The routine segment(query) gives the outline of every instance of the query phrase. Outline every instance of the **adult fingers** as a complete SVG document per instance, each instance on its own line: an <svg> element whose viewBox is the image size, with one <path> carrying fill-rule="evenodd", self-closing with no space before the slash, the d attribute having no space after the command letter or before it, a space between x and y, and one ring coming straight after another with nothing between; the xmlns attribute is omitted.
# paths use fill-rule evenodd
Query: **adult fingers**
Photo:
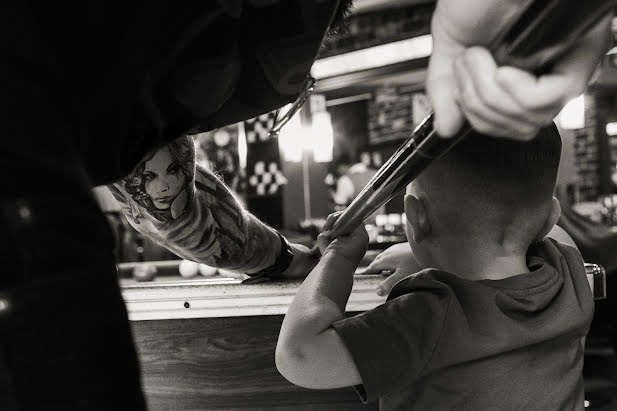
<svg viewBox="0 0 617 411"><path fill-rule="evenodd" d="M463 101L461 105L467 119L474 129L481 133L495 137L499 137L527 141L533 138L538 133L538 127L527 125L521 125L517 130L515 125L511 124L506 125L494 121L494 117L478 115L475 111L469 108Z"/></svg>
<svg viewBox="0 0 617 411"><path fill-rule="evenodd" d="M574 88L572 84L576 81L571 73L566 74L562 73L549 74L537 77L526 71L513 67L505 66L499 68L496 74L496 78L499 83L521 106L530 111L539 111L548 112L558 110L567 102L571 95L582 92L583 88L578 85Z"/></svg>
<svg viewBox="0 0 617 411"><path fill-rule="evenodd" d="M497 64L489 50L482 47L471 47L463 52L461 56L457 59L455 71L462 71L465 75L465 80L469 82L469 86L474 90L476 97L487 110L499 114L497 118L508 124L513 121L520 124L532 124L539 126L543 124L545 117L543 113L531 112L524 107L499 84L496 78L496 74L498 69ZM458 76L456 80L461 80Z"/></svg>
<svg viewBox="0 0 617 411"><path fill-rule="evenodd" d="M467 119L476 130L488 135L521 139L528 139L535 135L540 126L524 116L523 111L513 99L497 86L496 82L484 78L489 77L494 77L496 67L491 57L478 49L475 60L484 60L484 64L474 65L472 69L470 64L465 63L466 58L462 56L457 59L455 74L460 92L459 103Z"/></svg>
<svg viewBox="0 0 617 411"><path fill-rule="evenodd" d="M456 82L452 66L453 62L453 58L441 53L435 48L429 62L426 84L427 94L434 111L434 127L438 134L443 137L453 137L463 125L464 121L464 116L456 100L453 92L456 87Z"/></svg>
<svg viewBox="0 0 617 411"><path fill-rule="evenodd" d="M498 70L497 77L498 82L523 106L530 109L556 108L557 111L571 99L581 94L584 90L590 77L610 43L610 27L612 16L608 15L593 29L579 40L573 47L556 62L551 72L536 78L531 74L512 67L502 67Z"/></svg>

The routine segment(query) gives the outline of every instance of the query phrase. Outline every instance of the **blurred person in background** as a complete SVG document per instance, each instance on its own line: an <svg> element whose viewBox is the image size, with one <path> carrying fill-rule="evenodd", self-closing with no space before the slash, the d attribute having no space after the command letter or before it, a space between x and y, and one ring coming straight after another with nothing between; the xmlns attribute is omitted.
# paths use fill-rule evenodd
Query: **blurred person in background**
<svg viewBox="0 0 617 411"><path fill-rule="evenodd" d="M363 162L353 162L350 155L345 153L339 156L335 161L338 179L337 177L334 184L334 189L332 193L332 198L334 206L334 211L344 210L360 192L377 172L377 170L369 166Z"/></svg>

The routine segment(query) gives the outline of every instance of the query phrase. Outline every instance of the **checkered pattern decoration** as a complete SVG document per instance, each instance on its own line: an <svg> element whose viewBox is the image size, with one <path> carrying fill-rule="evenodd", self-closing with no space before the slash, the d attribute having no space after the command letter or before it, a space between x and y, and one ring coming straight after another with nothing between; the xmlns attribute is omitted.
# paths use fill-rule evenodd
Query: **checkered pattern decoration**
<svg viewBox="0 0 617 411"><path fill-rule="evenodd" d="M287 181L280 170L278 164L275 162L269 162L266 167L266 162L262 161L259 161L255 163L252 175L249 178L249 185L255 192L257 196L272 195L277 194L280 186L286 184Z"/></svg>
<svg viewBox="0 0 617 411"><path fill-rule="evenodd" d="M269 113L243 123L247 143L246 172L246 203L249 210L262 221L279 228L283 226L283 209L282 186L288 182L282 172L281 161L277 136L271 137L266 137L267 133L274 122L274 115Z"/></svg>
<svg viewBox="0 0 617 411"><path fill-rule="evenodd" d="M269 137L265 137L275 119L273 113L269 113L244 122L244 127L247 143L247 161L246 165L247 177L247 193L248 197L257 198L267 196L277 196L281 194L280 187L288 182L284 176L283 176L277 136Z"/></svg>
<svg viewBox="0 0 617 411"><path fill-rule="evenodd" d="M249 120L245 121L244 125L247 144L259 142L263 142L267 141L272 138L268 136L268 132L274 124L275 116L275 112L270 112L259 116Z"/></svg>

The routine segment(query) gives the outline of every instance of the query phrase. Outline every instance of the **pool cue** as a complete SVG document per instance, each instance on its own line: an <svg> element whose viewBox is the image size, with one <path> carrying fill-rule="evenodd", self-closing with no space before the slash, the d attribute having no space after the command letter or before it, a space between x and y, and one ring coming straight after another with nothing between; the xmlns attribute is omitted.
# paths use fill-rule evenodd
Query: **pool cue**
<svg viewBox="0 0 617 411"><path fill-rule="evenodd" d="M489 48L499 66L509 65L533 72L538 75L550 70L551 63L561 56L582 36L595 26L600 19L608 15L614 6L613 1L601 0L531 0L512 25L501 32ZM435 132L432 112L416 128L411 135L379 170L352 202L340 215L329 234L331 239L349 233L361 224L371 215L401 191L436 159L443 155L471 131L471 127L467 122L453 138L442 138Z"/></svg>

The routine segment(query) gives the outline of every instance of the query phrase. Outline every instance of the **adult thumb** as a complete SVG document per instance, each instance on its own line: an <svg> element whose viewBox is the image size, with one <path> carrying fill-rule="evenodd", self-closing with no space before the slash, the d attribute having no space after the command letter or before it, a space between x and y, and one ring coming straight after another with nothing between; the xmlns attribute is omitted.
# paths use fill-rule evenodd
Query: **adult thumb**
<svg viewBox="0 0 617 411"><path fill-rule="evenodd" d="M434 113L434 127L439 135L446 138L453 137L461 128L465 120L464 114L459 106L457 99L457 85L452 66L453 61L445 56L433 55L430 61L427 76L426 86L428 97L431 103Z"/></svg>

